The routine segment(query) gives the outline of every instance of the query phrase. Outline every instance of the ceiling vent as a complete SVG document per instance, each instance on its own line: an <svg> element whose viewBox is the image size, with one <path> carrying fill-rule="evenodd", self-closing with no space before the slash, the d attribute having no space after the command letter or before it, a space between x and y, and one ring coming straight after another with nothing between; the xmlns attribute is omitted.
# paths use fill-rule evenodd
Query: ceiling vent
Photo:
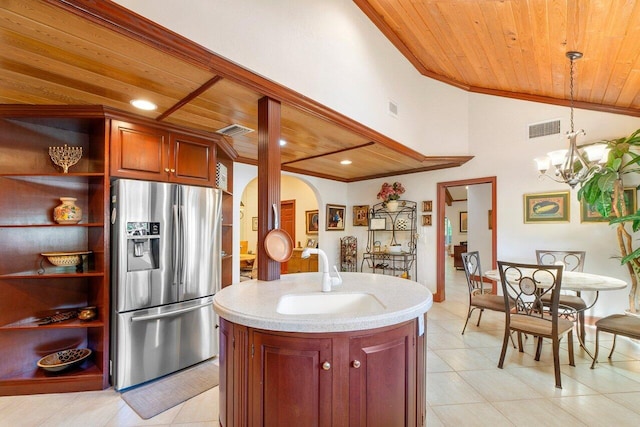
<svg viewBox="0 0 640 427"><path fill-rule="evenodd" d="M255 131L253 129L236 124L233 124L226 127L217 130L216 133L217 133L231 137L239 136L248 133Z"/></svg>
<svg viewBox="0 0 640 427"><path fill-rule="evenodd" d="M529 125L528 130L528 138L531 139L552 135L560 134L560 119L556 120L537 123Z"/></svg>

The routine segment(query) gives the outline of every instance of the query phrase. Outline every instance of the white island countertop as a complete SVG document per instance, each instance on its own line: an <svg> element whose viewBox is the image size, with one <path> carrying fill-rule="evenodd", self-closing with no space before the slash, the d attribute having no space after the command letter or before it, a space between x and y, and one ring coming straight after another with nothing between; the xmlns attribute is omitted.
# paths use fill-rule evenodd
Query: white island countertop
<svg viewBox="0 0 640 427"><path fill-rule="evenodd" d="M433 302L432 294L425 286L413 281L386 275L366 273L341 273L343 284L334 287L330 293L321 293L321 283L322 273L299 273L283 275L279 280L267 281L252 280L234 284L223 289L214 296L214 309L219 316L233 323L260 329L287 332L310 332L315 333L365 330L397 324L416 318L421 318L429 309ZM379 310L360 313L356 311L332 313L298 314L281 314L277 309L281 298L292 295L353 294L370 294L381 304Z"/></svg>

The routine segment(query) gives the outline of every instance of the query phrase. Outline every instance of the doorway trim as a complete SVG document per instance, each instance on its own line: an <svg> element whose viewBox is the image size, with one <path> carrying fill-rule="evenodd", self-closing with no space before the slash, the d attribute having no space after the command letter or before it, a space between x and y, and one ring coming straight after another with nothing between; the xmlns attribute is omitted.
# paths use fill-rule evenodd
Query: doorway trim
<svg viewBox="0 0 640 427"><path fill-rule="evenodd" d="M446 198L446 191L448 187L452 187L466 185L485 184L487 183L492 184L491 195L492 217L491 215L492 240L491 269L495 269L497 264L497 202L496 198L497 188L497 179L494 175L493 177L475 178L455 181L441 182L437 184L437 236L436 243L437 247L436 252L437 256L436 275L436 293L433 298L435 302L441 302L445 300L445 234L444 225ZM496 293L496 284L493 282L493 293Z"/></svg>

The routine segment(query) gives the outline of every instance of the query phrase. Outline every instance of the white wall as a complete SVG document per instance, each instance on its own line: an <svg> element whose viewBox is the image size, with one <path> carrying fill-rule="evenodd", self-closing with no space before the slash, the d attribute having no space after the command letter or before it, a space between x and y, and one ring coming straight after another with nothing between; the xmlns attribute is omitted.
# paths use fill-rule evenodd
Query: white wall
<svg viewBox="0 0 640 427"><path fill-rule="evenodd" d="M492 184L477 184L469 186L467 191L468 199L467 203L468 207L468 251L479 251L480 255L480 264L485 271L491 268L492 255L492 230L489 229L488 222L488 212L491 208L492 198Z"/></svg>

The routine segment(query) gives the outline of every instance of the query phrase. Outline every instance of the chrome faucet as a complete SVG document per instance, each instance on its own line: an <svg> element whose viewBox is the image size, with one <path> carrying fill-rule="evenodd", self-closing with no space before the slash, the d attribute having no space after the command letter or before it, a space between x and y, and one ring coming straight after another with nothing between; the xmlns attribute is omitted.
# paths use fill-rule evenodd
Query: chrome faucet
<svg viewBox="0 0 640 427"><path fill-rule="evenodd" d="M323 250L316 248L305 248L302 252L301 257L304 259L308 258L312 254L318 254L322 261L323 268L322 283L322 292L329 292L332 290L332 286L337 286L342 284L342 278L339 273L335 264L333 267L336 273L337 277L330 276L328 259L325 252Z"/></svg>

